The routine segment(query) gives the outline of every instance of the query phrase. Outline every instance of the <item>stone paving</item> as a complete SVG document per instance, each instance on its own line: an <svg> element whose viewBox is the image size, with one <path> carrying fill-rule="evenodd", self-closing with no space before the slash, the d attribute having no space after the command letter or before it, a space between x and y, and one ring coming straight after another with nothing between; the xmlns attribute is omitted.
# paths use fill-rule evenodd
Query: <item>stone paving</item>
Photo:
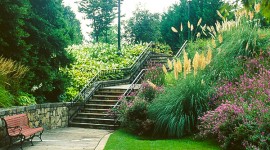
<svg viewBox="0 0 270 150"><path fill-rule="evenodd" d="M66 128L62 128L44 131L43 135L42 136L43 141L41 142L38 137L35 137L33 141L34 145L35 146L31 146L31 143L27 141L23 145L23 150L99 150L103 149L109 136L109 134L113 131L109 130L105 130L91 129L79 128L70 127ZM9 150L20 150L19 145L15 145L11 147L10 146ZM7 148L3 148L0 150L4 150Z"/></svg>

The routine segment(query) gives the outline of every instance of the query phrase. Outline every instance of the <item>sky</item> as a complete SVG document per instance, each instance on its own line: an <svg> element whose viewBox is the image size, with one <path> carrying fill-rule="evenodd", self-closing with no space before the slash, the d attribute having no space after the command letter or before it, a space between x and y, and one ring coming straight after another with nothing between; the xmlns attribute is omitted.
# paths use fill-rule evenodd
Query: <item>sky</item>
<svg viewBox="0 0 270 150"><path fill-rule="evenodd" d="M170 6L179 1L180 0L123 0L122 4L121 5L121 15L125 15L125 18L121 18L123 19L127 19L131 17L136 8L139 3L141 3L143 7L153 13L161 13L166 11L169 7ZM81 13L78 12L78 4L74 3L77 1L81 1L79 0L62 0L64 1L64 5L70 6L72 9L76 14L77 20L78 18L81 22L81 27L83 34L87 41L88 39L89 41L89 37L87 32L89 32L92 30L86 25L90 22L89 20L85 20L85 15Z"/></svg>

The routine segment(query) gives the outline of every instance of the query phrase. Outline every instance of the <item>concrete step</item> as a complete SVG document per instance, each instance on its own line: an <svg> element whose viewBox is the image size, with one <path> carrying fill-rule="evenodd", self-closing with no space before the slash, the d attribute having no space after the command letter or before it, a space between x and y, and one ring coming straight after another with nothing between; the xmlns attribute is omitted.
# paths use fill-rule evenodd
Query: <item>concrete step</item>
<svg viewBox="0 0 270 150"><path fill-rule="evenodd" d="M95 94L100 95L113 95L120 96L125 92L119 91L115 91L111 90L113 91L109 91L103 90L105 91L99 91L95 92Z"/></svg>
<svg viewBox="0 0 270 150"><path fill-rule="evenodd" d="M113 105L117 103L118 102L118 98L117 100L109 100L105 99L107 100L97 99L92 99L87 103L90 104L102 104Z"/></svg>
<svg viewBox="0 0 270 150"><path fill-rule="evenodd" d="M82 123L87 123L102 124L114 124L115 121L117 121L113 118L91 118L79 117L75 117L73 120L73 122Z"/></svg>
<svg viewBox="0 0 270 150"><path fill-rule="evenodd" d="M83 111L83 112L88 113L108 113L108 109L97 109L89 108L85 108Z"/></svg>
<svg viewBox="0 0 270 150"><path fill-rule="evenodd" d="M118 92L121 93L119 92L123 93L127 90L126 89L122 89L112 88L101 88L101 90L100 88L98 92Z"/></svg>
<svg viewBox="0 0 270 150"><path fill-rule="evenodd" d="M93 99L104 100L117 100L121 97L120 96L114 95L95 95L94 94Z"/></svg>
<svg viewBox="0 0 270 150"><path fill-rule="evenodd" d="M105 118L110 119L114 116L109 115L111 114L105 113L90 113L80 112L82 113L78 113L76 117L87 118L103 118L104 119Z"/></svg>
<svg viewBox="0 0 270 150"><path fill-rule="evenodd" d="M113 108L114 105L109 104L111 105L105 104L87 104L86 103L85 108L100 109L109 109Z"/></svg>
<svg viewBox="0 0 270 150"><path fill-rule="evenodd" d="M116 125L112 124L103 124L87 123L83 123L73 122L73 121L68 124L72 127L76 127L89 128L98 129L102 129L109 130L107 129L111 130L115 130L120 127L118 126L120 125L114 124Z"/></svg>

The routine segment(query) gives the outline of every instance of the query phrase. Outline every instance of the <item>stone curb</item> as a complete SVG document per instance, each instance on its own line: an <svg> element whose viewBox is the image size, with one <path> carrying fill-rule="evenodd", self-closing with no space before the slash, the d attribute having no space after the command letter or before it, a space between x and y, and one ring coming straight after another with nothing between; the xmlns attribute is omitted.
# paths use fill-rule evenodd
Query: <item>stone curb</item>
<svg viewBox="0 0 270 150"><path fill-rule="evenodd" d="M110 135L114 132L110 133L106 135L103 137L102 138L96 147L95 150L103 150L104 149L107 142L110 136Z"/></svg>

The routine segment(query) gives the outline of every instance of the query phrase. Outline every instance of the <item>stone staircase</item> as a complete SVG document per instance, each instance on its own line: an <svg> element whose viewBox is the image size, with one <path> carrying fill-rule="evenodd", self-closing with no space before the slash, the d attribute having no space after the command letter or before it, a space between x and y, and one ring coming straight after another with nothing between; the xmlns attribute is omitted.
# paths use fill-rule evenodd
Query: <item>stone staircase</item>
<svg viewBox="0 0 270 150"><path fill-rule="evenodd" d="M122 95L123 95L130 85L128 84L124 84L126 85L111 86L113 87L106 87L98 89L94 94L91 99L88 100L88 101L79 112L75 114L75 115L69 122L69 126L74 127L92 128L101 129L108 129L113 130L118 128L120 124L116 122L116 120L109 112L114 106ZM143 64L143 68L147 68L153 64L162 64L167 63L167 58L171 59L173 58L165 54L151 54L151 56L147 62L147 63ZM140 86L138 83L134 89L134 90L138 90Z"/></svg>
<svg viewBox="0 0 270 150"><path fill-rule="evenodd" d="M69 124L70 126L75 127L93 128L100 129L108 129L113 130L119 127L119 124L115 122L115 118L110 114L109 113L110 109L115 105L122 94L126 91L129 86L130 85L118 85L120 86L115 86L102 88L97 91L92 98L87 104L85 104L84 108L79 112L77 114ZM137 86L134 90L138 89L140 85L137 85Z"/></svg>

